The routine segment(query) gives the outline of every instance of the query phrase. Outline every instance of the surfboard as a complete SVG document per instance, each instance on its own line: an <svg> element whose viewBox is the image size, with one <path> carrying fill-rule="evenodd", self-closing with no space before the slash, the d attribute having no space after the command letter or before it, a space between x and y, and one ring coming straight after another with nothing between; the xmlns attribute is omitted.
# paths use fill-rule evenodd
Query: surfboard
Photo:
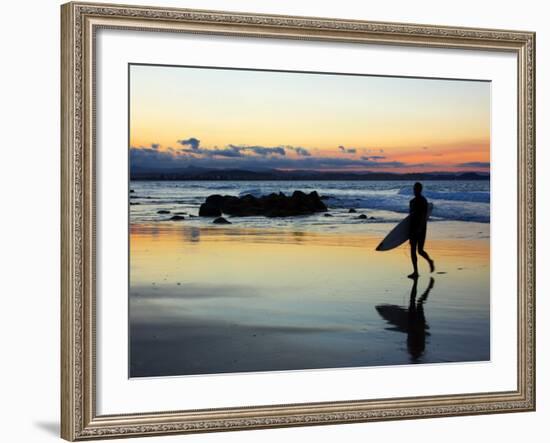
<svg viewBox="0 0 550 443"><path fill-rule="evenodd" d="M388 234L376 248L377 251L385 251L393 249L399 246L405 242L409 239L410 223L410 216L407 216L391 230ZM428 218L431 214L433 209L433 204L429 202L428 207Z"/></svg>

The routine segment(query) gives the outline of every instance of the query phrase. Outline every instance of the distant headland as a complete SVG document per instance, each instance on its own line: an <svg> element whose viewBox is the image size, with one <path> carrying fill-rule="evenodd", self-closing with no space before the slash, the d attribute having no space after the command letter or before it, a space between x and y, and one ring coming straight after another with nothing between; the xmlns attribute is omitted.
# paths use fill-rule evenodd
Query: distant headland
<svg viewBox="0 0 550 443"><path fill-rule="evenodd" d="M131 180L152 180L213 181L217 180L224 181L246 180L251 181L278 181L301 180L316 181L325 180L360 181L393 180L419 181L434 180L490 180L490 174L483 172L423 172L401 173L377 172L343 172L296 170L267 170L257 171L238 169L221 170L189 167L190 168L180 168L156 170L134 169L130 171Z"/></svg>

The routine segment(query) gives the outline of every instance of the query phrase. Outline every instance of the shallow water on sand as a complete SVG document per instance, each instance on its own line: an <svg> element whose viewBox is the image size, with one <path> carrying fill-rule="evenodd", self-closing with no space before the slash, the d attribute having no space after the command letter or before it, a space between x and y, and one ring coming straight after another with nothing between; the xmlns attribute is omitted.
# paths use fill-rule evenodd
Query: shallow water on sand
<svg viewBox="0 0 550 443"><path fill-rule="evenodd" d="M405 276L411 271L407 246L383 253L374 250L389 224L370 224L338 235L306 231L194 226L166 223L132 225L130 237L130 375L134 377L406 364L479 361L490 360L489 225L463 222L430 223L427 249L436 262L436 273L429 274L425 263L419 258L421 277L416 284Z"/></svg>

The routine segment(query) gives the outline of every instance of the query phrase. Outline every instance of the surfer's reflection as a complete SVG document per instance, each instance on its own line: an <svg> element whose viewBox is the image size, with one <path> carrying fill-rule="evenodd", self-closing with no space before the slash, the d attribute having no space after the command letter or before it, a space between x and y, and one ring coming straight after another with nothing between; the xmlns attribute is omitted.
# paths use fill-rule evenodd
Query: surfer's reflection
<svg viewBox="0 0 550 443"><path fill-rule="evenodd" d="M376 306L376 310L386 321L392 325L388 330L403 332L407 334L407 348L413 362L418 362L425 351L426 338L429 334L428 330L429 326L426 321L424 310L424 304L427 300L429 294L434 285L434 279L431 278L428 286L422 295L417 300L417 290L418 278L414 278L408 308L395 305L385 304Z"/></svg>

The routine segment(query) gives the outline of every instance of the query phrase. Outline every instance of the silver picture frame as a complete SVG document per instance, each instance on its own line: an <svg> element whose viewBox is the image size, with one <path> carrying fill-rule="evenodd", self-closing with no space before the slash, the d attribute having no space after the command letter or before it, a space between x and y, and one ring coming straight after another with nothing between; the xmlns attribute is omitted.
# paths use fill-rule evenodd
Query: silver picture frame
<svg viewBox="0 0 550 443"><path fill-rule="evenodd" d="M62 101L61 128L62 171L61 182L62 218L61 387L61 436L71 441L115 437L124 437L360 422L529 411L535 410L535 34L531 32L395 23L387 23L304 17L71 2L61 6L62 29L61 48ZM517 347L517 389L513 391L352 401L343 401L234 408L154 412L142 414L98 415L96 409L95 330L96 248L103 246L96 243L95 220L96 203L95 184L95 33L104 28L133 31L175 32L270 38L394 45L415 47L471 49L486 51L503 51L516 54L518 62L517 106L518 124L517 150L518 164L518 245L517 288L509 288L517 293L517 343L509 344Z"/></svg>

